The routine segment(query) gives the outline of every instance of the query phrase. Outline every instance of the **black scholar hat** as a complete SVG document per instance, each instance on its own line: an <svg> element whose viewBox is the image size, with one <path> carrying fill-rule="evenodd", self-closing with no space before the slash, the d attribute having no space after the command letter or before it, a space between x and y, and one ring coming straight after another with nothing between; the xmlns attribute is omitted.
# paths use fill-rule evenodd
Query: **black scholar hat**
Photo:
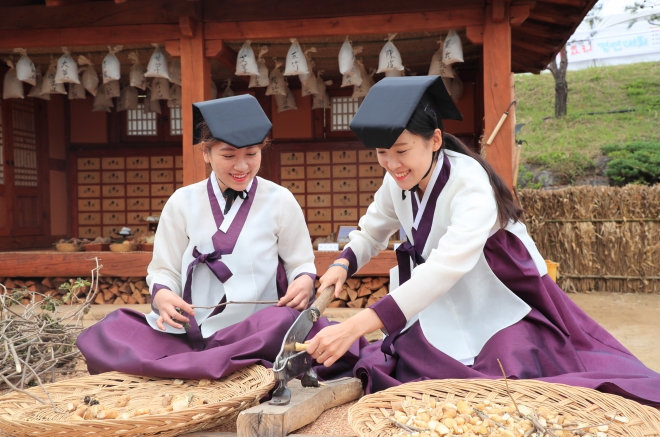
<svg viewBox="0 0 660 437"><path fill-rule="evenodd" d="M201 133L198 125L204 120L214 138L237 148L241 148L261 144L271 130L272 124L254 96L248 94L239 96L227 97L193 104L193 145L201 142Z"/></svg>
<svg viewBox="0 0 660 437"><path fill-rule="evenodd" d="M413 76L409 77L387 77L372 86L350 124L350 128L367 148L391 148L406 127L415 109L424 95L428 96L439 119L447 119L462 120L462 116L450 96L440 76Z"/></svg>

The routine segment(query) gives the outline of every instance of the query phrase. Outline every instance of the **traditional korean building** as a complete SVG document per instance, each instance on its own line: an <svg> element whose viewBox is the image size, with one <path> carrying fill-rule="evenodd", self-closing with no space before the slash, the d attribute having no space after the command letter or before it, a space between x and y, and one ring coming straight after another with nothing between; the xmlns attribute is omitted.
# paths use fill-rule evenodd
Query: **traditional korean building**
<svg viewBox="0 0 660 437"><path fill-rule="evenodd" d="M94 97L69 100L67 95L51 94L49 100L31 97L1 100L0 140L0 250L47 248L59 238L108 236L124 226L146 230L145 216L157 215L176 188L204 179L207 173L200 150L192 146L192 103L212 98L213 85L222 96L227 78L236 94L249 93L256 96L273 123L272 147L265 151L261 175L290 189L303 208L312 237L325 237L342 225L355 225L381 183L383 172L373 152L363 147L347 127L361 100L352 97L353 87L342 88L337 56L345 37L364 49L358 56L368 70L377 68L379 53L388 35L396 32L395 42L408 75L426 75L439 43L451 29L457 31L462 41L464 61L453 66L464 87L458 103L464 120L446 122L446 129L479 151L515 98L512 73L540 73L559 50L597 0L473 0L343 1L323 2L304 0L275 2L260 0L5 0L0 7L0 54L18 59L13 49L22 47L43 74L52 60L60 57L65 46L76 60L80 54L90 59L99 73L109 46L123 45L117 56L121 64L121 85L128 83L132 52L146 68L156 43L166 49L169 60L181 58L181 103L170 107L166 99L150 103L152 112L144 113L144 92L140 91L139 108L117 112L117 98L109 111L93 111ZM274 98L265 95L265 88L248 88L248 77L235 75L237 53L247 39L255 50L267 45L266 60L269 70L285 58L293 37L306 49L313 47L314 70L333 83L327 87L330 108L312 109L312 96L302 96L300 80L288 76L288 85L295 95L297 109L280 112ZM515 105L490 146L485 146L486 157L509 184L513 184Z"/></svg>

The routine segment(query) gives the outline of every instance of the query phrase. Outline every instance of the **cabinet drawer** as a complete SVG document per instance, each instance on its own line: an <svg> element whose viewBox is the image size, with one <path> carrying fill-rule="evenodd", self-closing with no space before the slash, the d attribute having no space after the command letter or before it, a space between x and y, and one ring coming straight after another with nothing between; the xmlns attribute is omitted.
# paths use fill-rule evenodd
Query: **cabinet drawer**
<svg viewBox="0 0 660 437"><path fill-rule="evenodd" d="M114 226L104 226L103 229L103 237L112 237L116 238L119 237L118 232L122 229L123 225L118 225Z"/></svg>
<svg viewBox="0 0 660 437"><path fill-rule="evenodd" d="M329 208L307 208L307 220L311 222L328 221L332 220L331 215L333 211Z"/></svg>
<svg viewBox="0 0 660 437"><path fill-rule="evenodd" d="M309 179L330 178L330 165L316 165L314 166L309 166L306 168L307 178Z"/></svg>
<svg viewBox="0 0 660 437"><path fill-rule="evenodd" d="M374 200L374 193L360 193L359 198L359 205L368 207Z"/></svg>
<svg viewBox="0 0 660 437"><path fill-rule="evenodd" d="M125 171L104 171L102 175L102 180L104 184L110 184L125 183Z"/></svg>
<svg viewBox="0 0 660 437"><path fill-rule="evenodd" d="M101 182L100 172L78 172L78 184L97 184Z"/></svg>
<svg viewBox="0 0 660 437"><path fill-rule="evenodd" d="M351 206L358 206L358 201L356 193L347 193L345 194L333 194L333 206L338 206L342 207Z"/></svg>
<svg viewBox="0 0 660 437"><path fill-rule="evenodd" d="M175 170L175 182L180 183L182 183L183 179L183 171L182 169L179 169Z"/></svg>
<svg viewBox="0 0 660 437"><path fill-rule="evenodd" d="M384 173L384 168L377 164L359 164L359 170L358 175L361 177L382 177Z"/></svg>
<svg viewBox="0 0 660 437"><path fill-rule="evenodd" d="M332 223L309 223L307 225L310 236L315 237L322 236L324 237L330 235L332 232Z"/></svg>
<svg viewBox="0 0 660 437"><path fill-rule="evenodd" d="M281 179L285 180L296 179L304 179L304 167L281 167Z"/></svg>
<svg viewBox="0 0 660 437"><path fill-rule="evenodd" d="M172 168L174 163L174 158L171 156L163 156L157 157L155 156L150 158L151 168L154 169L168 168Z"/></svg>
<svg viewBox="0 0 660 437"><path fill-rule="evenodd" d="M358 153L359 158L359 162L364 163L366 162L371 163L376 163L378 162L377 151L373 150L360 150Z"/></svg>
<svg viewBox="0 0 660 437"><path fill-rule="evenodd" d="M122 212L103 212L103 224L108 225L125 224L126 218L126 214Z"/></svg>
<svg viewBox="0 0 660 437"><path fill-rule="evenodd" d="M162 211L162 210L165 205L168 199L162 198L158 199L151 199L151 209L155 211ZM157 214L155 215L159 215L161 214Z"/></svg>
<svg viewBox="0 0 660 437"><path fill-rule="evenodd" d="M94 239L100 236L101 236L101 227L79 227L78 236L78 238L81 238Z"/></svg>
<svg viewBox="0 0 660 437"><path fill-rule="evenodd" d="M126 204L125 199L121 198L115 199L104 199L102 202L104 212L105 211L122 211L126 209Z"/></svg>
<svg viewBox="0 0 660 437"><path fill-rule="evenodd" d="M78 186L78 197L82 198L93 197L100 197L100 195L101 189L99 185L81 185L83 186Z"/></svg>
<svg viewBox="0 0 660 437"><path fill-rule="evenodd" d="M181 183L176 183L175 186L175 191L178 190L178 189L183 187L183 184Z"/></svg>
<svg viewBox="0 0 660 437"><path fill-rule="evenodd" d="M102 164L102 169L106 170L123 169L125 168L125 161L123 157L108 157L106 158L102 158L101 162Z"/></svg>
<svg viewBox="0 0 660 437"><path fill-rule="evenodd" d="M127 213L127 221L126 223L130 225L139 225L144 224L143 218L147 217L150 214L147 212L129 212L131 213Z"/></svg>
<svg viewBox="0 0 660 437"><path fill-rule="evenodd" d="M331 195L327 194L322 194L318 195L307 195L307 205L310 207L327 207L331 206Z"/></svg>
<svg viewBox="0 0 660 437"><path fill-rule="evenodd" d="M98 199L85 199L83 200L78 200L78 210L81 211L100 211L100 200Z"/></svg>
<svg viewBox="0 0 660 437"><path fill-rule="evenodd" d="M348 180L333 180L333 192L350 192L357 191L357 180L353 179Z"/></svg>
<svg viewBox="0 0 660 437"><path fill-rule="evenodd" d="M180 169L184 168L183 167L183 157L181 156L175 156L175 168Z"/></svg>
<svg viewBox="0 0 660 437"><path fill-rule="evenodd" d="M152 184L151 187L151 196L168 196L172 195L174 191L174 187L173 184Z"/></svg>
<svg viewBox="0 0 660 437"><path fill-rule="evenodd" d="M305 163L304 154L303 152L284 152L280 154L280 165L299 165Z"/></svg>
<svg viewBox="0 0 660 437"><path fill-rule="evenodd" d="M130 197L144 196L148 196L149 194L149 186L146 184L130 184L128 185L127 186L127 195Z"/></svg>
<svg viewBox="0 0 660 437"><path fill-rule="evenodd" d="M311 181L307 181L307 192L312 193L326 192L330 192L331 185L329 180L315 180Z"/></svg>
<svg viewBox="0 0 660 437"><path fill-rule="evenodd" d="M332 172L334 178L346 178L355 177L357 173L356 165L334 165Z"/></svg>
<svg viewBox="0 0 660 437"><path fill-rule="evenodd" d="M305 192L304 185L304 181L282 181L282 186L286 188L293 193L303 193Z"/></svg>
<svg viewBox="0 0 660 437"><path fill-rule="evenodd" d="M151 170L151 183L155 183L174 182L174 170Z"/></svg>
<svg viewBox="0 0 660 437"><path fill-rule="evenodd" d="M147 157L128 157L126 163L126 168L129 169L148 169L149 167L149 158Z"/></svg>
<svg viewBox="0 0 660 437"><path fill-rule="evenodd" d="M306 200L304 195L298 194L299 195L294 195L294 197L301 208L304 208L305 206L305 200Z"/></svg>
<svg viewBox="0 0 660 437"><path fill-rule="evenodd" d="M127 176L126 178L128 183L138 183L149 182L149 171L143 170L133 170L127 172Z"/></svg>
<svg viewBox="0 0 660 437"><path fill-rule="evenodd" d="M336 221L345 221L357 223L359 218L358 213L358 208L334 208L333 213L333 219Z"/></svg>
<svg viewBox="0 0 660 437"><path fill-rule="evenodd" d="M360 207L360 216L362 216L366 215L368 208L366 207Z"/></svg>
<svg viewBox="0 0 660 437"><path fill-rule="evenodd" d="M103 196L106 197L124 197L125 195L125 185L103 185L102 188Z"/></svg>
<svg viewBox="0 0 660 437"><path fill-rule="evenodd" d="M78 158L77 163L78 171L92 170L96 170L100 169L100 158Z"/></svg>
<svg viewBox="0 0 660 437"><path fill-rule="evenodd" d="M150 209L150 205L149 198L128 198L127 201L127 210L132 211L146 211Z"/></svg>
<svg viewBox="0 0 660 437"><path fill-rule="evenodd" d="M332 151L332 160L334 164L341 163L355 163L357 160L357 156L356 151L353 150L349 151Z"/></svg>
<svg viewBox="0 0 660 437"><path fill-rule="evenodd" d="M101 224L101 213L78 213L78 223L80 226L99 225Z"/></svg>
<svg viewBox="0 0 660 437"><path fill-rule="evenodd" d="M330 164L330 152L306 152L306 158L307 164Z"/></svg>
<svg viewBox="0 0 660 437"><path fill-rule="evenodd" d="M360 191L377 191L380 187L382 184L382 179L378 178L379 179L360 179L359 183Z"/></svg>

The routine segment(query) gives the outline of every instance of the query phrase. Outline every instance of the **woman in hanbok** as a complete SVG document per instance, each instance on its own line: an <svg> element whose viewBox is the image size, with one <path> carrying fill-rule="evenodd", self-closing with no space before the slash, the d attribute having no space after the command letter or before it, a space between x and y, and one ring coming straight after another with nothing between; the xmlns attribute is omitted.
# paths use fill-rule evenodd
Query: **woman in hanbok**
<svg viewBox="0 0 660 437"><path fill-rule="evenodd" d="M119 309L79 335L77 344L85 358L90 373L116 371L147 376L200 379L219 378L252 364L260 364L270 368L280 350L284 336L302 310L308 306L314 292L315 270L313 249L303 214L293 195L285 188L256 176L261 162L261 150L267 142L271 124L255 98L248 94L194 104L195 134L194 144L202 144L204 160L212 169L209 179L179 189L169 198L162 212L155 237L153 258L148 267L147 281L152 295L152 312L146 315L129 309ZM335 367L318 369L320 378L327 379L351 374L359 353L357 341L351 351ZM322 318L315 325L311 335L330 323ZM249 302L218 306L231 301ZM277 306L258 302L278 301Z"/></svg>
<svg viewBox="0 0 660 437"><path fill-rule="evenodd" d="M351 233L346 249L321 278L321 288L334 284L338 293L344 281L385 248L391 235L402 227L409 239L396 249L398 266L391 270L389 295L341 324L325 328L310 341L307 349L318 362L332 365L361 335L381 328L388 336L363 350L354 373L364 381L368 394L403 383L426 379L467 378L502 378L498 358L510 379L534 379L585 387L616 394L650 405L660 406L660 375L644 366L637 358L571 301L547 274L547 266L520 219L522 214L508 188L485 160L443 130L442 119L461 119L440 78L432 77L385 78L372 88L349 126L368 148L377 148L379 163L387 170L383 183L359 224L360 229Z"/></svg>

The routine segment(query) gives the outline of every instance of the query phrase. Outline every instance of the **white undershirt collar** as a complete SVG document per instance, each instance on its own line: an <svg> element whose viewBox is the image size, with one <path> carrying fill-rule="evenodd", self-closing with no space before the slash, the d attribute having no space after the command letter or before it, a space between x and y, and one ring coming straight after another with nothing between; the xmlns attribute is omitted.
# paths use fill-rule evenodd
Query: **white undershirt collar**
<svg viewBox="0 0 660 437"><path fill-rule="evenodd" d="M224 215L224 219L219 229L221 231L226 233L234 219L240 207L244 201L244 199L237 197L233 203L229 211ZM213 188L213 190L221 210L224 211L226 205L226 201L223 196L215 174L213 170L210 176ZM249 192L254 181L254 177L249 183L246 189Z"/></svg>
<svg viewBox="0 0 660 437"><path fill-rule="evenodd" d="M442 169L444 160L443 159L443 152L440 152L436 162L436 165L434 169L428 184L424 192L423 198L420 203L417 191L414 192L415 199L416 199L419 206L413 225L414 229L418 229L424 211L429 201L430 195Z"/></svg>

